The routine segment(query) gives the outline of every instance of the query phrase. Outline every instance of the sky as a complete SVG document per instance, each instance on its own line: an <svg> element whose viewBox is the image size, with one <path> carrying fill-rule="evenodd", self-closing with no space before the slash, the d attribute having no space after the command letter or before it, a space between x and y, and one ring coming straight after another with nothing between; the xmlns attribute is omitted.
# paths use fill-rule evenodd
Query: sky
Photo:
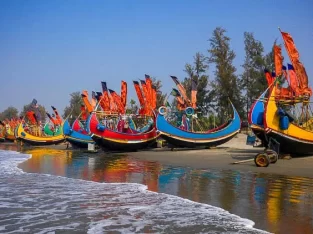
<svg viewBox="0 0 313 234"><path fill-rule="evenodd" d="M193 62L193 57L197 51L208 56L209 41L215 28L222 27L227 30L226 35L231 38L230 45L236 54L234 62L238 76L242 71L242 65L245 57L243 36L245 31L254 33L255 38L263 43L265 52L269 52L276 38L278 43L283 43L278 27L291 34L300 53L300 59L306 68L310 83L313 84L313 44L313 0L236 0L170 0L147 1L141 0L56 0L52 1L30 0L0 0L0 112L12 105L19 110L35 98L49 110L52 104L61 112L69 103L71 93L84 90L93 91L101 91L101 81L106 81L109 88L119 92L121 80L128 82L128 102L132 97L138 103L132 81L142 79L146 73L161 80L163 84L162 92L169 93L174 84L169 75L175 75L181 80L185 77L184 64ZM209 79L213 80L214 65L209 66ZM287 58L284 47L283 54Z"/></svg>

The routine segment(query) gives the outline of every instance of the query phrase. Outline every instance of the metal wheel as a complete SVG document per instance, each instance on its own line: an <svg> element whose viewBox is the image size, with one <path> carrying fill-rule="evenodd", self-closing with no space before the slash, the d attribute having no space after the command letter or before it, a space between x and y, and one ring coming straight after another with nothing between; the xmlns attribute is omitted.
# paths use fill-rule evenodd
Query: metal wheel
<svg viewBox="0 0 313 234"><path fill-rule="evenodd" d="M260 153L256 155L254 159L254 161L257 167L268 167L270 163L270 160L267 154L265 153Z"/></svg>

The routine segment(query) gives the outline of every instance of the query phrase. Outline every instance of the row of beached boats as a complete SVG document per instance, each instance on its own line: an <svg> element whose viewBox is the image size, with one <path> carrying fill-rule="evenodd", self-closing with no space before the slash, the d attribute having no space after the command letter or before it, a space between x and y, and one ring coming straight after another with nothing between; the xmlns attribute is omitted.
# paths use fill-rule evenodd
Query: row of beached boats
<svg viewBox="0 0 313 234"><path fill-rule="evenodd" d="M197 147L201 146L208 147L220 145L230 140L240 131L241 121L235 106L230 102L232 112L228 120L220 126L209 130L195 131L194 125L199 124L197 113L197 91L195 82L191 79L192 87L190 98L176 76L170 76L177 87L172 92L177 104L175 113L166 105L167 97L163 106L157 108L157 91L148 75L145 75L145 80L133 81L140 106L136 113L127 113L126 107L127 99L127 82L121 81L121 94L107 88L106 82L102 82L102 92L93 92L90 99L87 91L82 92L83 103L80 115L71 124L68 117L63 121L53 106L54 116L48 114L49 122L42 127L36 100L32 103L31 108L22 119L1 122L3 130L2 137L31 145L42 145L57 144L67 141L77 147L86 147L90 144L95 144L105 149L130 151L142 149L154 146L158 138L164 139L174 147ZM274 44L274 52L275 72L264 71L269 86L253 104L250 110L248 120L252 130L257 137L261 139L265 147L278 152L297 154L308 154L313 152L313 121L310 104L310 99L312 92L308 84L308 78L304 67L299 59L299 54L289 33L281 32L287 52L291 62L287 67L283 66L283 60L280 46ZM279 149L273 149L273 141L279 142Z"/></svg>
<svg viewBox="0 0 313 234"><path fill-rule="evenodd" d="M83 91L81 95L83 102L81 109L81 113L70 125L69 118L62 120L55 107L52 107L54 112L53 116L48 113L49 121L42 128L40 113L38 107L37 100L34 99L29 110L23 118L9 121L2 123L5 138L9 140L14 140L29 145L49 145L58 144L68 141L75 147L87 148L89 144L95 144L107 150L128 151L133 151L155 146L158 138L162 138L172 145L172 147L191 147L206 146L204 147L216 146L228 141L238 133L240 129L240 118L235 108L231 103L232 109L232 114L228 121L219 127L205 131L194 131L192 122L198 123L197 119L196 108L196 89L192 89L191 100L188 97L185 90L176 77L171 77L179 89L174 89L175 97L177 101L177 107L181 117L178 124L171 121L171 112L169 106L162 106L156 109L157 97L156 89L152 84L151 78L145 74L145 80L137 81L133 82L140 104L140 108L136 114L132 114L126 113L127 85L125 81L121 81L121 95L117 94L115 91L108 89L106 82L102 82L102 92L93 92L90 99L87 91Z"/></svg>

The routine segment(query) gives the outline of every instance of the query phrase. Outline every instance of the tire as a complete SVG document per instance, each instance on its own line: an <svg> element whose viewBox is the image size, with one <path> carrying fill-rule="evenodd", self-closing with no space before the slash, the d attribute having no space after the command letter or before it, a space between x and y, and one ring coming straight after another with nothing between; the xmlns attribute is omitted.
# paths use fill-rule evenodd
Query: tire
<svg viewBox="0 0 313 234"><path fill-rule="evenodd" d="M268 155L266 154L268 153L260 153L256 155L254 159L254 161L257 167L268 167L270 163L270 160Z"/></svg>

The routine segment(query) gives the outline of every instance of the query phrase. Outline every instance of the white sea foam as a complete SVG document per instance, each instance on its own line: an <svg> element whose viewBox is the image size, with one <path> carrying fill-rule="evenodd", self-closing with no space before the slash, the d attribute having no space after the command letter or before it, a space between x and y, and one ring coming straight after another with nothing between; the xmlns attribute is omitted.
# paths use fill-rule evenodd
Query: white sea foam
<svg viewBox="0 0 313 234"><path fill-rule="evenodd" d="M254 222L232 214L220 208L195 202L175 196L148 191L146 186L140 184L122 183L102 183L41 174L24 173L17 165L32 156L11 151L0 151L0 210L0 232L11 233L16 232L21 233L25 232L36 233L52 233L57 230L70 231L79 231L91 233L101 233L109 231L117 231L121 233L142 233L146 232L161 233L175 233L179 232L190 233L268 233L254 228Z"/></svg>

